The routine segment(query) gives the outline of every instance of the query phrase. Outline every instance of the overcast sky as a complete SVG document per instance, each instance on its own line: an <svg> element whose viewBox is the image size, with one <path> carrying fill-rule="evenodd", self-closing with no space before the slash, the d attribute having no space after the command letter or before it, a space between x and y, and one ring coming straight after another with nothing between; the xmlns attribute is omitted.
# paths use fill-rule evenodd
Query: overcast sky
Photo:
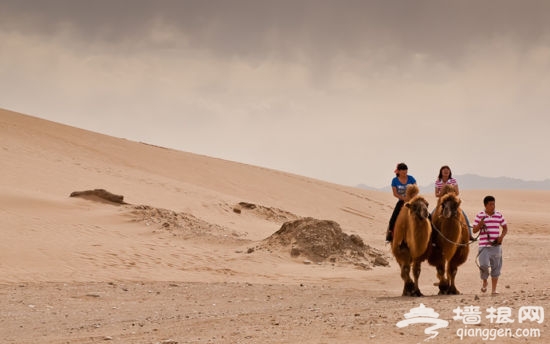
<svg viewBox="0 0 550 344"><path fill-rule="evenodd" d="M455 175L471 173L492 177L505 176L531 180L550 179L550 118L550 1L509 0L443 1L322 1L251 1L39 0L0 0L0 107L118 137L280 170L347 185L365 184L376 187L389 185L396 163L404 161L421 186L433 183L441 165L450 164Z"/></svg>

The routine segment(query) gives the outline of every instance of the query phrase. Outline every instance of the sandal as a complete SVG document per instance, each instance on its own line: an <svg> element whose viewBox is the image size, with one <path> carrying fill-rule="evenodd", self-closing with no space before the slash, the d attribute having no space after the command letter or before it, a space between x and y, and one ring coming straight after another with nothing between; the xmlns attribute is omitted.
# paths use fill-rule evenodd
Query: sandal
<svg viewBox="0 0 550 344"><path fill-rule="evenodd" d="M487 292L487 286L488 284L485 280L481 288L481 292L483 293Z"/></svg>

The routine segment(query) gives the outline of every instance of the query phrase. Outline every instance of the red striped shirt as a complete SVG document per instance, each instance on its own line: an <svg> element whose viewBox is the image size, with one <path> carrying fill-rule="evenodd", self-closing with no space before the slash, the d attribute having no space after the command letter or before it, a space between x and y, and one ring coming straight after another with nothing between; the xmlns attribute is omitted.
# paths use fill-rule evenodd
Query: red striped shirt
<svg viewBox="0 0 550 344"><path fill-rule="evenodd" d="M489 215L484 211L482 211L477 214L473 224L475 226L483 219L486 227L485 229L481 229L478 241L480 247L484 247L491 246L491 242L497 239L500 235L500 227L508 224L501 213L496 210L493 215Z"/></svg>
<svg viewBox="0 0 550 344"><path fill-rule="evenodd" d="M454 186L458 185L458 184L455 178L450 178L446 181L448 182L444 182L440 179L437 179L435 182L435 186L437 190L439 190L446 184L452 185Z"/></svg>

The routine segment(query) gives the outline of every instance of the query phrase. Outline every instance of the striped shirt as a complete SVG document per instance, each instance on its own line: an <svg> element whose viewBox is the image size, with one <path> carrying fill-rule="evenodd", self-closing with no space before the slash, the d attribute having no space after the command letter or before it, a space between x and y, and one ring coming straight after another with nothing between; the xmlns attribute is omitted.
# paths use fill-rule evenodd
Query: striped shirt
<svg viewBox="0 0 550 344"><path fill-rule="evenodd" d="M443 180L441 179L437 179L435 182L435 187L438 191L446 184L457 186L458 184L455 178L450 178L446 181L448 182L443 182Z"/></svg>
<svg viewBox="0 0 550 344"><path fill-rule="evenodd" d="M484 211L480 211L476 216L474 221L473 226L475 226L483 219L486 227L485 229L481 229L478 241L480 247L484 247L491 246L491 242L497 239L500 235L500 227L508 224L501 213L496 210L493 215L489 215Z"/></svg>

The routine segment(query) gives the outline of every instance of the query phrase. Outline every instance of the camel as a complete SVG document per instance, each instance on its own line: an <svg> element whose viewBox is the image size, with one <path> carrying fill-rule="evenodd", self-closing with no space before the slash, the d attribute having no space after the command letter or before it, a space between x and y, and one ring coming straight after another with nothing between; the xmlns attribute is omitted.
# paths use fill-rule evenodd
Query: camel
<svg viewBox="0 0 550 344"><path fill-rule="evenodd" d="M469 253L469 233L464 216L460 208L461 200L451 189L439 199L438 204L432 216L432 222L436 231L434 238L435 245L431 249L428 258L428 263L436 267L440 295L458 295L460 293L455 284L455 278L457 273L458 267L466 261Z"/></svg>
<svg viewBox="0 0 550 344"><path fill-rule="evenodd" d="M431 226L429 218L428 203L424 197L418 195L419 191L418 186L414 185L408 185L406 196L407 201L398 215L394 229L394 234L392 244L392 252L401 269L401 276L404 282L403 296L424 296L419 289L418 282L421 270L421 264L427 257L430 246ZM411 265L414 280L410 277Z"/></svg>

